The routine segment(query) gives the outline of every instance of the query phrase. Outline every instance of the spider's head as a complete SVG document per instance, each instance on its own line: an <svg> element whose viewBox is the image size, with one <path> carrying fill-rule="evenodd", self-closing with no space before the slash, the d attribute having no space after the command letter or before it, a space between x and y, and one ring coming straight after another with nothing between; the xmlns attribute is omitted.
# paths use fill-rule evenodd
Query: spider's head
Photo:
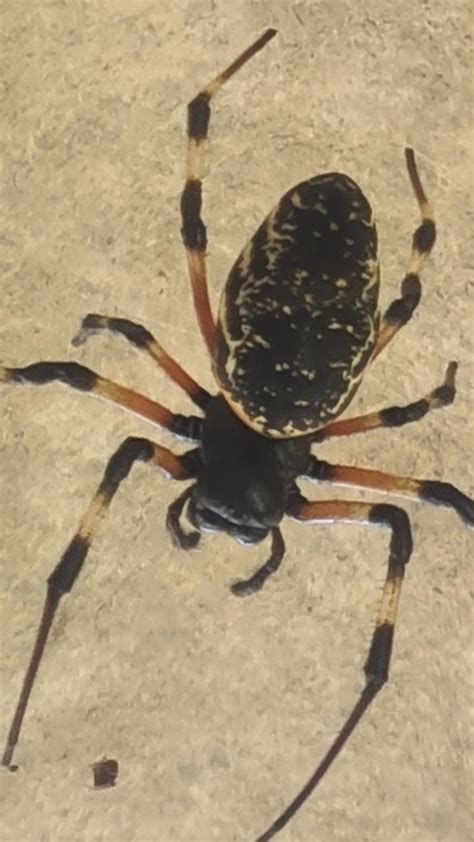
<svg viewBox="0 0 474 842"><path fill-rule="evenodd" d="M283 506L278 494L269 494L265 484L246 477L244 472L233 472L234 485L230 487L231 475L205 474L195 486L189 502L188 515L193 525L200 531L208 532L223 531L242 543L255 544L263 540L268 534L271 527L279 522L283 515Z"/></svg>
<svg viewBox="0 0 474 842"><path fill-rule="evenodd" d="M189 501L188 514L192 524L201 531L224 531L242 543L254 544L263 540L272 528L280 522L285 512L288 485L286 473L279 454L281 443L258 434L242 423L231 410L221 396L212 399L206 411L200 454L202 466Z"/></svg>
<svg viewBox="0 0 474 842"><path fill-rule="evenodd" d="M212 398L206 409L200 449L200 467L196 476L197 481L190 494L188 516L195 527L201 531L224 531L242 543L253 544L260 542L279 524L286 510L289 489L293 486L296 476L303 472L309 457L310 444L308 439L271 439L256 432L242 422L230 408L222 396Z"/></svg>

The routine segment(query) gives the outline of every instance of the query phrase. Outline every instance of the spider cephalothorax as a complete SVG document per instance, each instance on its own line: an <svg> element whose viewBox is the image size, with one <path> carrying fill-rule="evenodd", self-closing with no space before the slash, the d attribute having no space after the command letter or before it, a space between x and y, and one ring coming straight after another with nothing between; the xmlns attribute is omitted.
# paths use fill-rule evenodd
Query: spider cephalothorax
<svg viewBox="0 0 474 842"><path fill-rule="evenodd" d="M433 213L418 176L413 150L406 149L407 170L422 218L413 236L411 259L398 297L381 318L378 309L379 273L376 232L369 203L353 180L336 172L312 177L288 190L242 251L229 275L216 324L209 301L206 274L206 230L202 217L201 153L208 133L211 100L226 81L277 33L270 28L192 100L188 107L188 146L186 183L181 197L182 229L198 323L212 360L219 393L213 398L164 349L147 329L126 319L88 314L73 342L78 345L102 329L118 333L153 358L203 413L204 417L177 415L161 405L74 362L39 362L20 368L0 368L0 382L42 384L57 381L116 403L196 445L181 456L145 438L127 438L109 459L101 482L64 554L48 578L47 595L34 647L1 762L9 768L40 661L58 605L78 577L99 524L120 485L137 459L159 467L172 479L190 483L169 508L166 522L176 542L186 550L196 546L202 531L222 531L241 542L252 545L271 537L270 558L248 579L235 582L231 590L242 597L257 592L281 563L285 548L279 525L285 515L306 522L343 521L376 524L390 530L390 546L387 574L365 670L366 685L336 739L302 790L257 842L267 842L290 820L324 775L388 676L398 604L405 568L413 549L410 522L404 510L392 504L330 499L311 502L298 491L297 478L391 492L450 507L469 525L474 525L474 501L448 483L394 476L374 470L324 462L310 453L312 443L417 421L432 409L448 405L454 400L456 363L449 363L444 382L424 397L406 406L389 408L345 420L336 419L350 401L367 366L410 319L421 297L420 271L436 240ZM184 528L186 516L194 529Z"/></svg>
<svg viewBox="0 0 474 842"><path fill-rule="evenodd" d="M258 434L236 416L222 397L218 396L211 400L207 408L199 451L199 464L196 488L192 498L197 515L206 510L233 524L254 529L257 535L279 524L285 512L288 489L307 464L311 443L307 440L277 440Z"/></svg>

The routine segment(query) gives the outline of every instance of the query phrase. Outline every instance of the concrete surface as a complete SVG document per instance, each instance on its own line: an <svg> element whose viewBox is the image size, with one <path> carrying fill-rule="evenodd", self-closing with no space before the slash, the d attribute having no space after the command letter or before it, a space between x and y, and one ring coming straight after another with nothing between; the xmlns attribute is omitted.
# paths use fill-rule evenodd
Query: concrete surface
<svg viewBox="0 0 474 842"><path fill-rule="evenodd" d="M447 360L460 360L456 405L404 430L379 432L324 448L328 458L424 477L442 477L473 493L472 450L472 145L471 10L468 2L299 2L92 0L10 1L3 4L5 210L0 358L7 364L73 357L184 412L191 404L151 363L116 338L98 338L76 352L69 341L87 311L124 315L148 325L203 385L212 387L206 352L194 326L176 208L182 184L185 104L191 96L270 24L281 33L223 92L215 108L205 191L213 301L236 254L263 216L289 186L313 174L337 168L356 177L378 212L385 304L397 294L417 213L404 168L403 146L413 144L439 220L439 243L424 275L424 299L415 318L371 369L351 413L416 398L440 382ZM243 549L224 537L208 537L192 557L173 549L164 527L164 513L177 488L138 466L116 500L76 589L61 608L16 756L20 771L2 776L2 842L252 842L297 791L321 757L356 697L387 556L387 536L370 528L284 525L288 551L283 568L260 595L246 601L233 598L227 584L254 569L266 550ZM472 769L468 728L472 697L471 535L453 512L406 502L416 536L397 632L391 680L319 790L279 838L287 842L464 842L472 839ZM44 389L2 389L1 498L2 735L6 732L39 617L47 577L99 481L106 458L127 434L150 434L165 444L171 438L112 407L54 384ZM94 792L89 764L105 754L118 759L121 769L115 790ZM308 487L314 498L352 493Z"/></svg>

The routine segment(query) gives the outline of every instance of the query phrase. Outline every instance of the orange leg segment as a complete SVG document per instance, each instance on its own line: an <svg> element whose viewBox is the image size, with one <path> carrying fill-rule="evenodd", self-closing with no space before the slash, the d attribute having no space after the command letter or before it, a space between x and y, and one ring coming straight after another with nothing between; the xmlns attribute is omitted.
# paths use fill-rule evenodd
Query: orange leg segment
<svg viewBox="0 0 474 842"><path fill-rule="evenodd" d="M74 362L64 361L36 362L23 368L10 368L0 367L0 383L9 384L24 384L42 385L55 381L59 381L75 389L92 394L114 403L177 435L194 441L200 438L201 419L194 416L184 416L175 414L160 404L134 391L102 377L86 367Z"/></svg>

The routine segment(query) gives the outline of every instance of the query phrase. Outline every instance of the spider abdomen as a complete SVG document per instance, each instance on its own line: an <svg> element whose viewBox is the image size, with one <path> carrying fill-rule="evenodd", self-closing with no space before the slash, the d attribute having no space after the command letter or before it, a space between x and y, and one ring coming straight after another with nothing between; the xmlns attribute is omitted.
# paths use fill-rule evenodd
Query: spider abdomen
<svg viewBox="0 0 474 842"><path fill-rule="evenodd" d="M378 287L377 236L370 205L357 185L348 176L330 173L301 182L286 193L243 250L231 271L221 299L214 359L215 375L226 399L242 420L257 431L273 437L296 436L314 431L344 409L358 385L375 343L378 327Z"/></svg>

